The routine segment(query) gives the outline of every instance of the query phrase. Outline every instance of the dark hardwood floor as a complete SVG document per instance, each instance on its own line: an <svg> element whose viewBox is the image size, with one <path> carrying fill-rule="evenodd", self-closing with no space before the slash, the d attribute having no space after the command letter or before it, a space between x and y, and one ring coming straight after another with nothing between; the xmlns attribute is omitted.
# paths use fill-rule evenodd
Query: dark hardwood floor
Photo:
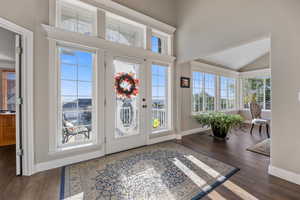
<svg viewBox="0 0 300 200"><path fill-rule="evenodd" d="M219 187L203 199L223 200L221 199L234 200L242 199L245 200L255 199L266 200L300 200L300 186L282 180L268 175L267 171L269 163L269 158L262 155L247 151L245 149L267 137L259 135L256 129L253 136L248 133L238 132L231 134L230 139L225 142L214 139L206 134L196 134L183 137L181 143L186 146L194 150L241 169L238 173L233 176L230 181ZM14 146L0 148L0 200L55 200L59 198L60 176L60 168L39 173L30 177L15 177L15 153Z"/></svg>

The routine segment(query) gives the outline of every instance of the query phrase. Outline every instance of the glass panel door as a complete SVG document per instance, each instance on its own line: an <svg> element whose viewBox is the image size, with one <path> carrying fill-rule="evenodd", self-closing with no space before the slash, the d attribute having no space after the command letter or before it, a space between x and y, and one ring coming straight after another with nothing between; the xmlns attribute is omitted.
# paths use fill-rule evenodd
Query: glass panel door
<svg viewBox="0 0 300 200"><path fill-rule="evenodd" d="M112 153L144 145L146 144L146 135L145 126L148 120L144 117L147 107L145 87L146 82L144 76L144 63L134 60L122 58L108 58L110 65L107 69L108 84L107 93L107 111L108 121L112 121L108 126L106 134L107 141L106 145L107 149L107 153Z"/></svg>
<svg viewBox="0 0 300 200"><path fill-rule="evenodd" d="M153 64L152 67L152 133L156 133L164 131L168 131L169 127L170 129L169 122L169 112L170 108L169 97L169 71L168 66Z"/></svg>

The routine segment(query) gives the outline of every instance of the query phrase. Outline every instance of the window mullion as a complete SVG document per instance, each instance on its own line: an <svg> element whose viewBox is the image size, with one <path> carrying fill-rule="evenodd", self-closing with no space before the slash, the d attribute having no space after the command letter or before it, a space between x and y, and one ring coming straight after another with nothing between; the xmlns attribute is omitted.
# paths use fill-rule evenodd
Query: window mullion
<svg viewBox="0 0 300 200"><path fill-rule="evenodd" d="M264 93L263 98L263 108L265 111L266 107L266 78L264 78L264 83L263 92L264 90L263 95Z"/></svg>

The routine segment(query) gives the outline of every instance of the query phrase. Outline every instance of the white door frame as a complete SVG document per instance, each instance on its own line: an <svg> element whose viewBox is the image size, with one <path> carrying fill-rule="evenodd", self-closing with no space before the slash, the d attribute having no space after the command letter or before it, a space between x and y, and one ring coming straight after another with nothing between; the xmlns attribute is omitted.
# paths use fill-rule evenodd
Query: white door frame
<svg viewBox="0 0 300 200"><path fill-rule="evenodd" d="M149 108L143 108L141 104L147 105L147 88L146 90L147 84L147 72L146 74L147 65L145 60L141 58L123 56L119 54L114 54L110 52L106 54L105 59L107 64L106 67L106 108L105 106L106 112L106 119L105 144L105 150L106 154L114 153L132 148L137 148L135 147L147 145L148 129L147 131L148 126L147 122L148 122L147 112ZM138 105L139 113L140 113L138 121L139 125L139 129L140 133L137 135L130 136L122 138L114 139L115 137L107 134L115 134L115 114L111 111L115 111L115 100L114 102L115 97L112 91L112 87L114 83L113 77L114 71L114 66L113 61L116 59L122 61L135 63L140 64L140 68L139 79L145 82L140 85L139 90L144 92L139 94L141 99L140 100L141 103ZM136 143L132 144L127 143L134 137L139 137L139 141L144 143L140 144ZM124 143L124 148L118 148L114 146L113 141L119 141ZM142 98L146 98L146 102L142 103L143 102Z"/></svg>
<svg viewBox="0 0 300 200"><path fill-rule="evenodd" d="M9 21L0 17L0 27L21 35L22 37L22 42L23 52L21 61L22 63L22 87L21 89L23 93L22 119L22 142L23 154L22 165L23 175L28 176L32 175L34 172L34 127L33 119L34 121L33 98L33 80L34 76L33 71L33 32Z"/></svg>

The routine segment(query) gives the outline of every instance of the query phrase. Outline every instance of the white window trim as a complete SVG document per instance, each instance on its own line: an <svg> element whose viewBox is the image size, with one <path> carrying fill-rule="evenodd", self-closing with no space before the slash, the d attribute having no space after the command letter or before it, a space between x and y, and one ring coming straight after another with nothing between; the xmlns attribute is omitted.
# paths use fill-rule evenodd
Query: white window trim
<svg viewBox="0 0 300 200"><path fill-rule="evenodd" d="M271 76L266 74L262 74L256 73L260 75L254 76L249 76L241 78L241 97L240 110L249 111L250 109L245 108L244 105L243 101L244 97L244 89L243 91L244 85L244 81L242 80L253 78L263 78L263 82L264 86L263 85L264 91L263 89L264 93L263 96L264 94L263 100L264 98L262 110L264 112L269 112L267 111L271 112L271 109L266 109L266 103L265 99L266 93L266 81L269 77L271 80ZM271 101L272 103L272 98Z"/></svg>
<svg viewBox="0 0 300 200"><path fill-rule="evenodd" d="M200 112L193 112L193 107L192 109L192 115L196 115L202 113L217 111L218 109L218 92L219 94L218 90L219 86L218 88L218 75L215 74L210 72L204 72L198 69L199 70L192 70L192 74L194 72L198 72L202 73L203 76L202 87L204 90L204 92L206 88L205 85L205 74L210 74L215 76L215 93L214 106L214 110L212 111L208 111L205 109L206 105L206 100L204 97L203 102L203 106L202 110L204 111ZM193 95L193 86L192 86L192 90L191 95ZM192 75L191 84L192 84L193 80L193 76ZM193 106L193 104L191 105ZM193 102L193 99L192 100Z"/></svg>
<svg viewBox="0 0 300 200"><path fill-rule="evenodd" d="M227 112L234 111L236 110L238 106L237 101L237 94L238 88L237 86L238 82L236 78L226 76L222 75L219 75L218 78L219 82L218 85L219 87L218 91L219 93L218 100L220 100L221 96L220 94L221 92L221 77L229 78L234 79L235 83L234 84L235 88L235 92L234 107L231 109L221 109L221 105L219 101L218 105L218 110L222 112ZM229 96L228 91L228 87L227 90L227 96Z"/></svg>
<svg viewBox="0 0 300 200"><path fill-rule="evenodd" d="M146 25L154 29L156 29L171 35L176 31L176 28L172 26L155 19L146 15L115 2L110 0L80 0L98 8L121 16L138 23ZM56 0L52 0L50 1L54 1Z"/></svg>
<svg viewBox="0 0 300 200"><path fill-rule="evenodd" d="M152 36L154 36L160 38L162 42L162 53L160 54L167 55L172 55L173 52L171 51L172 47L172 36L168 34L162 32L158 30L152 29L151 40L152 41ZM152 42L151 43L151 52L152 50Z"/></svg>
<svg viewBox="0 0 300 200"><path fill-rule="evenodd" d="M69 149L65 151L55 151L56 143L56 139L52 137L57 130L56 131L57 124L53 124L53 122L57 122L56 118L57 116L56 108L57 104L57 92L55 88L57 88L57 67L50 67L52 66L56 66L56 43L58 42L62 44L71 45L78 47L99 51L98 58L99 58L105 54L112 55L116 54L122 56L133 57L143 59L148 63L156 62L170 66L170 72L169 76L173 78L174 72L174 65L175 57L170 55L162 55L151 52L148 48L149 42L147 45L147 49L143 49L111 42L105 40L105 31L99 24L102 22L105 28L105 12L111 12L139 23L147 25L146 30L146 42L152 33L152 28L159 30L171 35L171 45L173 41L173 35L176 29L175 28L161 22L111 1L94 0L86 2L85 0L82 1L98 8L97 21L98 19L98 36L96 37L87 36L79 33L67 31L56 26L56 18L57 0L50 0L49 23L51 25L42 25L43 29L44 29L49 40L50 86L50 95L53 99L50 103L50 132L53 133L50 137L49 154L66 154L70 152L78 152L89 149L94 151L96 146L101 149L103 148L104 134L100 133L98 140L96 145L84 145L74 149ZM170 99L173 112L174 107L174 98L173 94L174 80L170 78L170 82L171 86L170 91ZM98 128L104 127L104 111L100 112L103 116L99 116ZM170 118L171 122L171 128L167 133L174 133L173 120L174 117L172 112L169 112L171 116ZM99 97L99 107L104 104L104 97L103 99ZM151 134L149 132L148 139L150 141ZM170 47L171 52L173 52L172 45ZM98 62L98 67L102 69L102 68ZM151 128L147 130L152 130ZM160 134L155 135L159 136Z"/></svg>
<svg viewBox="0 0 300 200"><path fill-rule="evenodd" d="M216 87L215 95L216 93L215 100L215 110L213 111L223 112L227 112L236 111L239 106L238 95L239 83L238 81L240 73L235 71L230 70L214 66L208 64L202 63L195 61L191 61L190 63L192 71L193 72L199 72L213 74L216 76L216 84L215 89ZM221 107L220 102L220 77L222 76L235 79L235 97L236 95L234 109L230 109L222 110L219 108ZM191 114L192 116L204 113L207 111L199 112L193 112L192 103L191 110ZM193 89L191 86L191 97L193 94ZM194 79L191 79L191 84L193 80Z"/></svg>
<svg viewBox="0 0 300 200"><path fill-rule="evenodd" d="M122 5L112 1L102 0L94 0L90 1L82 0L81 1L77 0L66 0L72 2L73 4L86 5L87 8L94 9L98 9L95 21L96 21L96 25L95 29L98 37L104 39L105 39L105 13L110 13L112 14L146 27L145 34L144 45L144 49L151 51L151 39L152 31L156 32L162 35L168 36L168 52L165 54L171 56L173 55L173 46L174 40L173 42L174 35L176 28L165 23L159 21L155 19ZM50 26L59 28L58 22L60 14L59 7L59 0L50 0L49 5L49 24Z"/></svg>
<svg viewBox="0 0 300 200"><path fill-rule="evenodd" d="M92 35L90 36L97 36L98 34L98 15L97 8L88 4L84 3L80 1L75 0L58 0L56 6L56 12L55 16L56 16L54 20L55 20L55 26L58 27L62 28L61 25L62 6L62 2L60 1L64 1L65 2L67 7L70 7L70 9L74 9L77 11L82 12L86 12L90 11L91 12L95 12L94 18L93 20ZM80 10L83 9L82 11Z"/></svg>
<svg viewBox="0 0 300 200"><path fill-rule="evenodd" d="M105 23L106 23L106 17L108 17L121 22L125 24L128 24L142 29L143 31L143 43L141 47L135 47L138 48L146 49L147 47L147 26L136 22L116 14L109 12L105 12ZM104 27L105 29L106 24L105 24L104 23ZM106 40L106 33L104 37ZM99 26L101 26L100 24ZM109 41L108 39L107 41Z"/></svg>
<svg viewBox="0 0 300 200"><path fill-rule="evenodd" d="M101 146L103 136L99 134L102 131L99 129L104 129L104 110L102 110L101 105L104 105L104 98L100 97L98 91L101 90L99 86L101 79L102 78L98 78L99 74L103 74L102 56L103 52L94 48L85 47L77 44L72 44L65 42L58 42L54 40L49 40L49 48L50 56L49 54L50 72L50 97L52 97L50 103L50 132L54 134L49 134L49 154L51 155L72 152L78 149L88 149L93 148L96 146ZM93 128L92 128L94 136L93 135L90 142L79 144L64 145L60 145L59 141L60 137L59 135L62 134L62 129L60 124L61 118L59 115L60 97L60 70L59 55L58 48L63 47L79 50L91 52L95 53L94 57L93 70L93 98L92 123Z"/></svg>

